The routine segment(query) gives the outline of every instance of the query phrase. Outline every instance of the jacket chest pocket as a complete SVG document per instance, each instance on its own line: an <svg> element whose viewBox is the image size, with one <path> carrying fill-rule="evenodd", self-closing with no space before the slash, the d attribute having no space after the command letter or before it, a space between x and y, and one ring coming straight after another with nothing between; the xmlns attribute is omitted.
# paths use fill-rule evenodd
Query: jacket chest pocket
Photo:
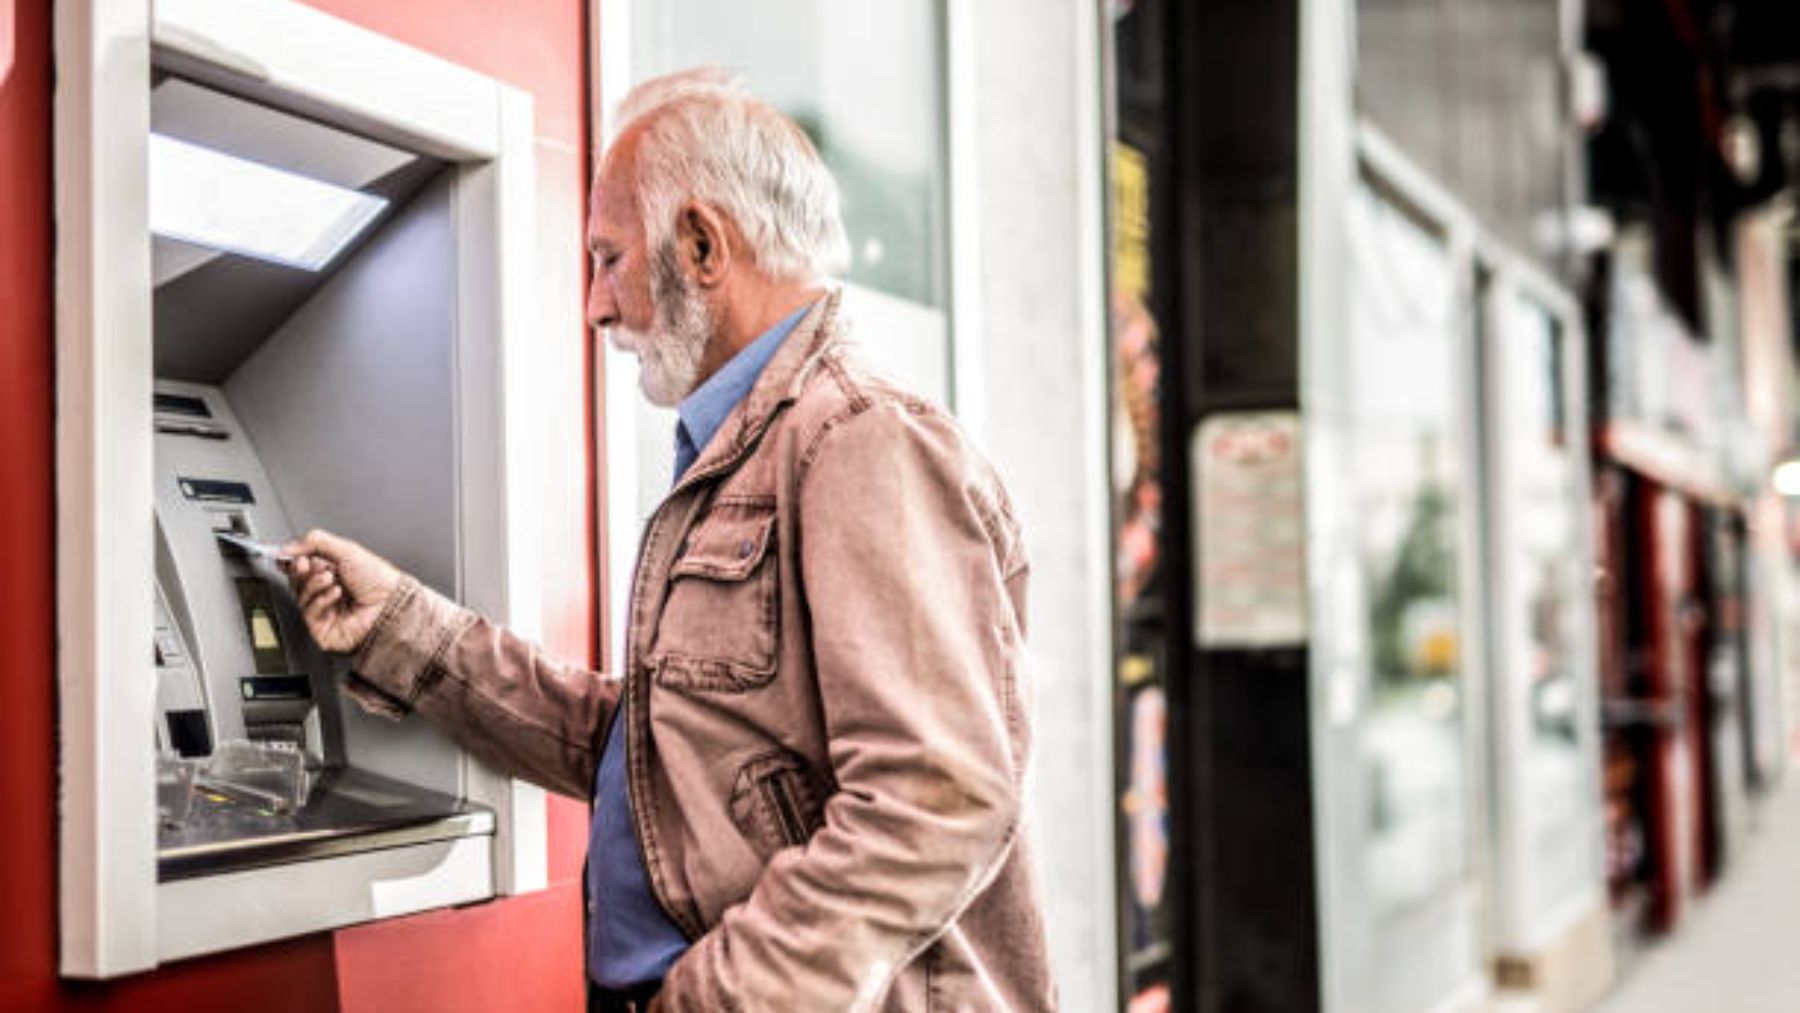
<svg viewBox="0 0 1800 1013"><path fill-rule="evenodd" d="M681 689L726 692L749 690L768 683L775 675L778 621L777 561L773 552L774 508L719 504L690 531L682 552L671 567L669 590L658 627L654 660L659 684Z"/></svg>

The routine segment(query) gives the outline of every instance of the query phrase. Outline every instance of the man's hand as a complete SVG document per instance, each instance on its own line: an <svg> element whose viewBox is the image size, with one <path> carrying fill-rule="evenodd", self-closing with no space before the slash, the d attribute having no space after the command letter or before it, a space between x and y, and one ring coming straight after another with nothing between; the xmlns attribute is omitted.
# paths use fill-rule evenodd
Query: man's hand
<svg viewBox="0 0 1800 1013"><path fill-rule="evenodd" d="M311 635L323 649L336 653L351 653L363 644L402 576L395 567L354 541L316 530L282 547L283 565Z"/></svg>

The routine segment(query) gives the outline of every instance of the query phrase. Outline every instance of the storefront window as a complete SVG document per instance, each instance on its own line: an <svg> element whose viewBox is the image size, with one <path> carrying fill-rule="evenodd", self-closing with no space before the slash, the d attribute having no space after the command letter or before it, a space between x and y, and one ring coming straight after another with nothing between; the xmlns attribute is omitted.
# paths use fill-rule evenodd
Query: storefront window
<svg viewBox="0 0 1800 1013"><path fill-rule="evenodd" d="M1350 212L1352 248L1351 355L1345 419L1352 454L1342 495L1353 497L1360 517L1359 552L1364 601L1368 714L1362 725L1361 749L1369 780L1364 861L1372 913L1379 922L1397 918L1460 885L1469 868L1463 691L1465 615L1459 589L1462 569L1460 499L1462 477L1458 294L1453 257L1443 239L1372 187L1357 189Z"/></svg>
<svg viewBox="0 0 1800 1013"><path fill-rule="evenodd" d="M1501 705L1524 709L1524 734L1517 775L1525 804L1519 808L1526 862L1522 881L1526 918L1541 919L1586 890L1596 877L1591 839L1598 829L1588 824L1593 789L1580 735L1579 574L1573 570L1582 554L1577 518L1582 507L1571 435L1562 406L1566 388L1561 329L1553 313L1509 287L1495 290L1496 348L1489 360L1496 373L1494 419L1502 521L1494 541L1497 563L1504 571L1497 619L1505 670L1495 673L1502 687Z"/></svg>

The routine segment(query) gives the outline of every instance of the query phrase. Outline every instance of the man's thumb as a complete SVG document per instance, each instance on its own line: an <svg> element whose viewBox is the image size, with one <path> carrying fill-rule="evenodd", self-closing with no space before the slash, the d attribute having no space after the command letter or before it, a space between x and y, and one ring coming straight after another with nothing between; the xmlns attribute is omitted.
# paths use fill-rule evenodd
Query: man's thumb
<svg viewBox="0 0 1800 1013"><path fill-rule="evenodd" d="M341 561L352 553L358 548L357 544L349 540L320 529L314 529L307 532L301 542L309 554L318 555L334 561Z"/></svg>

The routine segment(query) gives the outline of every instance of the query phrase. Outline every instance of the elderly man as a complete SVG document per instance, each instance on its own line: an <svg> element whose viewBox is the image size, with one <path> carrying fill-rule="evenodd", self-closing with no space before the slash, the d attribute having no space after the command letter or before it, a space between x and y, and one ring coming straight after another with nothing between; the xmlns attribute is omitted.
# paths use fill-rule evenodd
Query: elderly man
<svg viewBox="0 0 1800 1013"><path fill-rule="evenodd" d="M1022 661L1027 567L1019 531L998 478L940 409L867 372L850 352L838 295L823 280L841 269L846 248L835 181L793 122L710 71L649 81L630 95L592 194L590 322L639 359L644 396L677 411L675 484L646 526L633 585L621 681L558 663L345 540L317 531L291 546L291 577L312 633L326 649L354 655L349 691L383 712L421 711L495 766L594 803L586 884L589 1009L604 1011L1046 1010L1055 1004L1036 885L1020 826L1030 730Z"/></svg>

